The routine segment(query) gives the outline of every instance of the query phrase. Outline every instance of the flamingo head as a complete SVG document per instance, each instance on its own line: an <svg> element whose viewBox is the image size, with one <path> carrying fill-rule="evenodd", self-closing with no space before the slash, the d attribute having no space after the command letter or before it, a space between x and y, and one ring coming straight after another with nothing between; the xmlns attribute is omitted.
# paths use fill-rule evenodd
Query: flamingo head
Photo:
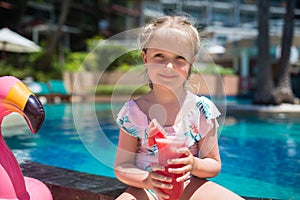
<svg viewBox="0 0 300 200"><path fill-rule="evenodd" d="M42 104L36 96L18 79L12 76L4 76L0 78L0 124L1 126L2 119L6 116L13 112L16 112L22 115L25 119L30 129L35 134L41 127L45 117L44 109Z"/></svg>

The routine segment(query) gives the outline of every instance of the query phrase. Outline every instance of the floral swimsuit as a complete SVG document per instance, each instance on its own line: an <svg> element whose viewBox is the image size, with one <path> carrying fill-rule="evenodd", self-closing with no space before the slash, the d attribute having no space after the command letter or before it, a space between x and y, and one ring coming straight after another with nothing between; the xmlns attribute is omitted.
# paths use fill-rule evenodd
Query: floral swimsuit
<svg viewBox="0 0 300 200"><path fill-rule="evenodd" d="M164 127L164 128L168 135L182 134L186 137L187 145L194 156L200 157L198 143L214 126L212 119L215 119L221 114L213 102L207 98L202 96L200 97L195 95L187 91L187 95L181 109L177 115L176 122L173 126ZM156 145L150 146L148 144L148 132L147 132L150 121L145 113L137 105L134 100L128 100L118 113L116 121L122 130L131 135L138 138L138 143L135 164L139 169L150 171L153 163L157 163L158 158L157 154L158 150ZM218 126L217 121L216 126Z"/></svg>

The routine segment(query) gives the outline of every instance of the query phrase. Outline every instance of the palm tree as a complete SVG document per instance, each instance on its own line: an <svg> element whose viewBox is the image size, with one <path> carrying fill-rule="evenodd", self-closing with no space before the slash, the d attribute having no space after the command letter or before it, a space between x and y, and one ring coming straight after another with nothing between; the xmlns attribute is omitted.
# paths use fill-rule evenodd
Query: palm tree
<svg viewBox="0 0 300 200"><path fill-rule="evenodd" d="M294 30L294 22L295 16L294 12L296 3L296 0L288 0L287 3L285 19L285 22L283 30L283 35L281 43L282 50L281 52L281 56L278 65L279 67L277 77L275 84L276 88L274 90L275 101L277 104L286 103L299 103L299 99L295 97L293 93L291 84L290 75L289 70L290 72L290 65L289 61L290 55L290 51L292 43Z"/></svg>
<svg viewBox="0 0 300 200"><path fill-rule="evenodd" d="M256 90L254 94L253 101L254 104L275 104L274 100L274 96L272 92L274 88L274 86L271 68L270 62L269 47L269 1L261 0L257 0L258 14L258 38L257 42L258 46L258 73L256 78L257 82L257 86Z"/></svg>

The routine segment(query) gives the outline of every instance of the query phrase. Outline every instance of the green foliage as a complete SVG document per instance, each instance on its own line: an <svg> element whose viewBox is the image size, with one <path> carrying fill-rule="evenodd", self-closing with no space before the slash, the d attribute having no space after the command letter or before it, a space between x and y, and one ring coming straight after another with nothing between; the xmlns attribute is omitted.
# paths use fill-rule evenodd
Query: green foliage
<svg viewBox="0 0 300 200"><path fill-rule="evenodd" d="M126 64L128 63L124 63L122 64L116 68L116 71L122 72L126 72L132 69L133 67L133 66Z"/></svg>
<svg viewBox="0 0 300 200"><path fill-rule="evenodd" d="M69 71L76 71L80 70L80 68L88 54L87 52L71 52L67 54L64 67L64 70Z"/></svg>
<svg viewBox="0 0 300 200"><path fill-rule="evenodd" d="M35 78L33 79L37 81L45 82L49 81L51 79L60 79L62 78L62 74L64 70L64 65L58 62L58 56L56 55L54 55L52 64L50 69L48 70L50 71L45 72L45 68L44 70L43 66L39 66L39 65L43 64L38 61L43 54L39 54L33 62L34 62L33 65L28 66L34 69L33 73L30 75Z"/></svg>
<svg viewBox="0 0 300 200"><path fill-rule="evenodd" d="M24 79L25 77L29 76L33 77L34 80L39 81L47 81L51 79L61 79L62 75L63 70L64 72L64 67L60 64L58 62L57 55L54 59L53 65L51 65L51 69L45 73L45 71L42 63L38 62L44 54L43 48L42 51L35 53L22 54L16 53L7 53L6 59L5 60L5 64L3 64L4 60L0 62L0 74L1 76L6 75L11 75L16 77L20 79Z"/></svg>
<svg viewBox="0 0 300 200"><path fill-rule="evenodd" d="M92 38L91 40L87 40L87 44L92 51L88 54L87 58L84 62L84 66L85 70L90 71L112 71L116 70L119 66L133 66L138 65L142 63L142 59L140 51L128 49L126 46L119 43Z"/></svg>
<svg viewBox="0 0 300 200"><path fill-rule="evenodd" d="M136 65L140 65L142 63L142 59L140 50L133 50L124 54L115 60L117 61L111 64L116 66L113 68L116 68L123 65L132 66Z"/></svg>
<svg viewBox="0 0 300 200"><path fill-rule="evenodd" d="M95 94L96 95L113 95L111 94L120 95L131 95L131 94L135 95L139 95L148 93L150 90L150 89L147 85L143 86L137 88L136 86L132 85L117 85L119 86L111 85L99 85L96 87ZM93 92L95 91L90 91Z"/></svg>
<svg viewBox="0 0 300 200"><path fill-rule="evenodd" d="M48 73L43 72L42 70L38 70L34 69L31 65L26 65L21 68L17 68L11 64L9 64L3 65L1 62L0 67L0 76L5 76L7 75L14 76L22 80L23 79L28 76L34 77L32 78L37 81L42 81L46 82L51 79L61 78L61 74L60 70L55 69Z"/></svg>
<svg viewBox="0 0 300 200"><path fill-rule="evenodd" d="M97 35L91 38L86 39L86 44L88 48L89 51L90 49L90 51L95 48L96 48L96 47L99 43L100 42L104 39L104 37L100 35Z"/></svg>
<svg viewBox="0 0 300 200"><path fill-rule="evenodd" d="M84 66L86 70L91 71L102 71L107 69L108 71L112 71L118 64L115 60L126 50L121 47L118 45L111 45L113 44L108 45L104 44L97 47L93 49L93 50L90 54L85 61Z"/></svg>
<svg viewBox="0 0 300 200"><path fill-rule="evenodd" d="M199 74L214 74L227 75L231 75L235 74L235 71L231 68L226 68L220 65L212 64L207 64L205 67L200 69L201 68L192 68L192 73Z"/></svg>
<svg viewBox="0 0 300 200"><path fill-rule="evenodd" d="M0 65L0 76L4 76L9 75L14 76L18 78L22 79L29 75L33 73L33 69L31 68L15 68L13 65L9 64L5 64L4 66L2 62Z"/></svg>
<svg viewBox="0 0 300 200"><path fill-rule="evenodd" d="M81 70L94 71L112 71L116 70L121 71L128 71L134 67L141 64L142 60L140 51L129 49L124 45L112 42L106 44L100 42L104 42L103 37L99 35L92 38L87 39L86 43L91 52L65 52L65 63L58 63L58 56L56 53L51 59L53 59L51 66L51 68L46 70L43 64L46 58L42 58L45 54L44 47L41 52L26 54L7 54L4 67L2 62L0 62L0 75L13 75L20 79L23 79L27 76L32 76L37 81L47 81L51 79L62 79L62 73L65 71L77 71ZM45 46L41 41L40 45Z"/></svg>

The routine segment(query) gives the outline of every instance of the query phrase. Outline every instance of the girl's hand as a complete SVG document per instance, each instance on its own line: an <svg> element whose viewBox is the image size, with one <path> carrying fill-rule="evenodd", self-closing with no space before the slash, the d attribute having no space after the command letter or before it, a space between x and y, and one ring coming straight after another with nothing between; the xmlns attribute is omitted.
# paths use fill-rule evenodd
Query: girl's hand
<svg viewBox="0 0 300 200"><path fill-rule="evenodd" d="M170 184L172 181L173 180L169 177L157 173L157 171L163 171L164 169L164 167L156 166L152 166L152 171L149 172L149 175L147 179L146 180L146 188L153 190L156 194L156 195L160 197L159 199L169 199L169 196L161 191L161 189L172 189L172 184Z"/></svg>
<svg viewBox="0 0 300 200"><path fill-rule="evenodd" d="M172 159L168 160L168 164L180 164L184 166L177 168L169 168L169 172L171 173L178 174L184 174L176 179L177 182L183 182L187 180L191 174L194 168L194 165L195 159L191 152L190 152L188 148L184 147L177 150L177 153L182 154L186 157L181 157L176 159Z"/></svg>

